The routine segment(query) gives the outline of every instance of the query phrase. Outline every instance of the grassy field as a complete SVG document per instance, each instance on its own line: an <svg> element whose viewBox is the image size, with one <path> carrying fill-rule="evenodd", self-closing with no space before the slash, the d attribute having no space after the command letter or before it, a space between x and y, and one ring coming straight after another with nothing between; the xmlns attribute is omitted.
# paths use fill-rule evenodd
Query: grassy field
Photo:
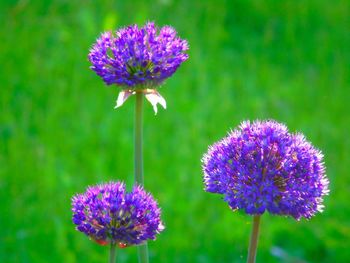
<svg viewBox="0 0 350 263"><path fill-rule="evenodd" d="M160 25L172 24L190 44L190 58L160 90L168 104L168 110L161 110L155 117L150 105L146 103L144 124L145 186L159 200L166 229L155 242L149 242L151 262L198 263L245 262L252 218L238 212L232 212L220 196L204 192L200 160L208 145L219 139L243 120L273 118L288 125L291 131L302 131L311 142L324 152L331 192L325 199L326 210L309 221L263 215L257 262L350 262L350 176L349 172L350 158L350 2L346 0L322 1L229 1L169 0L147 1L7 1L0 2L0 227L0 262L107 262L108 248L97 245L75 230L71 220L71 198L73 194L84 191L87 185L113 180L124 180L130 189L133 179L133 97L119 110L113 109L118 90L115 86L107 88L95 73L90 70L87 55L92 44L101 32L133 23L143 24L150 19ZM136 262L136 247L118 251L118 262Z"/></svg>

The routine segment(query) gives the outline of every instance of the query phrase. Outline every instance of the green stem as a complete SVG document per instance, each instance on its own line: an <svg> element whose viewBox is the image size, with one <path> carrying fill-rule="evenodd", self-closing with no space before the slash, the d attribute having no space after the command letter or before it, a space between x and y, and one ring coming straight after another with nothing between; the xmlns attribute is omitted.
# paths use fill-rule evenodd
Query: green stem
<svg viewBox="0 0 350 263"><path fill-rule="evenodd" d="M250 243L248 253L247 263L255 263L257 250L258 239L259 233L260 215L255 215L253 218L253 226L250 239Z"/></svg>
<svg viewBox="0 0 350 263"><path fill-rule="evenodd" d="M135 183L142 186L144 185L143 166L143 119L143 92L136 92L135 120L135 157L134 161L135 171ZM147 242L142 245L138 246L138 255L139 263L147 263L149 262Z"/></svg>
<svg viewBox="0 0 350 263"><path fill-rule="evenodd" d="M135 168L135 183L143 186L144 182L143 173L143 129L143 108L143 96L142 92L137 92L136 95L135 119L135 152L134 166Z"/></svg>
<svg viewBox="0 0 350 263"><path fill-rule="evenodd" d="M112 242L111 241L110 252L109 263L115 263L116 261L116 244Z"/></svg>
<svg viewBox="0 0 350 263"><path fill-rule="evenodd" d="M138 257L139 263L148 263L149 261L148 251L148 247L147 242L142 245L140 245L136 248L138 248Z"/></svg>

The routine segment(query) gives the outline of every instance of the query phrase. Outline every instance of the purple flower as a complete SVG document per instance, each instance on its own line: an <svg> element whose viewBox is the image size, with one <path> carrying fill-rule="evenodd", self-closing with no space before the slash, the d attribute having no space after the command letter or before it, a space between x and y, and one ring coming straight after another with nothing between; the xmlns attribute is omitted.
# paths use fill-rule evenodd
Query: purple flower
<svg viewBox="0 0 350 263"><path fill-rule="evenodd" d="M93 46L89 54L89 59L92 64L91 69L95 71L104 81L108 85L115 84L122 87L125 91L119 97L117 104L117 108L131 95L136 91L143 91L147 94L160 94L153 90L160 85L177 70L181 63L188 59L188 55L184 52L189 49L187 41L179 38L176 31L171 26L165 26L159 29L151 21L144 26L140 28L136 25L132 25L118 30L115 34L108 32L103 33ZM158 99L155 103L161 103L163 107L162 100Z"/></svg>
<svg viewBox="0 0 350 263"><path fill-rule="evenodd" d="M140 28L136 25L134 25L119 29L114 35L110 32L103 33L90 51L89 58L92 64L91 68L100 76L101 76L107 85L116 84L126 88L133 87L142 86L142 88L153 88L161 84L164 80L172 75L184 60L185 61L189 56L183 52L189 49L187 41L179 38L175 30L169 26L164 26L159 30L153 23L149 22L144 26Z"/></svg>
<svg viewBox="0 0 350 263"><path fill-rule="evenodd" d="M252 122L243 122L238 129L230 132L228 136L211 146L202 159L204 178L205 190L209 192L223 194L225 200L233 210L242 209L248 214L259 215L267 211L273 214L291 216L298 220L302 217L309 219L317 212L323 210L323 196L329 193L328 186L329 182L325 175L322 153L311 145L302 134L292 134L288 132L287 127L274 121L256 121Z"/></svg>
<svg viewBox="0 0 350 263"><path fill-rule="evenodd" d="M110 182L110 183L89 187L85 193L75 195L72 199L73 223L75 224L78 231L82 232L98 243L104 245L112 242L122 247L140 244L149 239L155 239L156 235L164 229L163 225L160 218L160 210L156 202L150 194L145 192L141 186L135 186L131 192L126 192L124 183L119 182Z"/></svg>

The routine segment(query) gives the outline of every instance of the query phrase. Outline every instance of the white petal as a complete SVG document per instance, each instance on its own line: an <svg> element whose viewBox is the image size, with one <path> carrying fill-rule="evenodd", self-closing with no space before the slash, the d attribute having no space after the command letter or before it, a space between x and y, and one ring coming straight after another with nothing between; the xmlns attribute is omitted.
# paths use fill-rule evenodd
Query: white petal
<svg viewBox="0 0 350 263"><path fill-rule="evenodd" d="M165 110L166 108L166 102L164 98L157 92L159 91L153 90L145 94L146 99L150 102L153 107L156 116L157 112L157 106L158 102Z"/></svg>
<svg viewBox="0 0 350 263"><path fill-rule="evenodd" d="M114 107L115 109L123 105L126 100L132 95L135 93L131 90L122 90L119 94L116 102L116 106Z"/></svg>

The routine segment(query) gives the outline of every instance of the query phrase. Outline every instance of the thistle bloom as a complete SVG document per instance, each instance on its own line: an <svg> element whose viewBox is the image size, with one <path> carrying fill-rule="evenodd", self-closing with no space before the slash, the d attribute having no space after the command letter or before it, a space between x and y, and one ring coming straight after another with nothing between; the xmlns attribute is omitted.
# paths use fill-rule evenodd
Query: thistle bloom
<svg viewBox="0 0 350 263"><path fill-rule="evenodd" d="M309 219L317 212L323 210L323 196L329 193L328 186L329 182L325 175L322 153L311 145L302 134L292 134L288 132L287 127L274 121L256 121L252 123L244 122L237 129L230 132L228 136L211 146L202 159L204 178L205 190L214 193L223 194L225 200L233 210L242 209L248 214L255 215L260 215L267 211L272 214L291 216L298 220L302 217Z"/></svg>
<svg viewBox="0 0 350 263"><path fill-rule="evenodd" d="M171 76L184 61L188 59L188 55L184 52L189 49L187 41L179 38L176 31L171 26L165 26L160 29L157 28L154 23L150 22L140 28L136 25L132 25L118 30L115 34L108 32L102 33L100 37L93 46L89 54L89 59L92 64L91 69L95 71L104 81L108 85L116 84L123 89L120 93L118 98L116 107L121 106L129 96L139 92L145 93L146 97L152 104L156 112L156 106L158 102L165 108L166 106L165 101L155 89L163 83L165 79Z"/></svg>
<svg viewBox="0 0 350 263"><path fill-rule="evenodd" d="M85 193L75 195L72 200L73 221L78 231L82 232L98 243L104 245L110 243L118 244L120 247L141 244L148 239L155 239L156 235L164 229L163 225L160 218L160 211L156 202L150 194L145 192L141 186L135 186L131 192L126 192L124 183L119 182L110 182L110 183L89 187Z"/></svg>

